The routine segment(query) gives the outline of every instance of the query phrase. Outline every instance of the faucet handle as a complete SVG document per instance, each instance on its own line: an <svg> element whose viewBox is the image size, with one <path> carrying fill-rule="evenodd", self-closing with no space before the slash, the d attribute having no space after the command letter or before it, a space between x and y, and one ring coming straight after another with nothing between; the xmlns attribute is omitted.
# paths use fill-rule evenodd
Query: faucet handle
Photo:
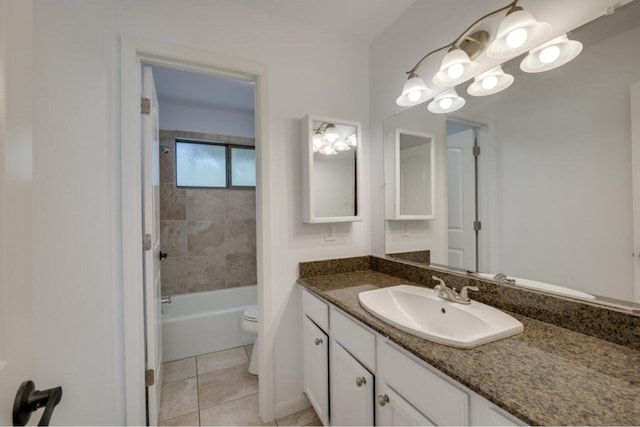
<svg viewBox="0 0 640 427"><path fill-rule="evenodd" d="M444 281L440 278L434 275L432 275L432 279L440 283L434 287L434 289L437 288L441 286L445 288L447 287Z"/></svg>
<svg viewBox="0 0 640 427"><path fill-rule="evenodd" d="M468 295L468 290L475 291L479 291L479 288L476 286L463 286L460 291L459 294L461 299L467 301L471 300L470 299Z"/></svg>

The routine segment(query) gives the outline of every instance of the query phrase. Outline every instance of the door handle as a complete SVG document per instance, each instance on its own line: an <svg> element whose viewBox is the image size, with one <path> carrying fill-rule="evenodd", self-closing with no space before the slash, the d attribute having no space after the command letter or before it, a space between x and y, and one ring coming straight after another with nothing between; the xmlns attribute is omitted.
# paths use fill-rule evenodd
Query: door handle
<svg viewBox="0 0 640 427"><path fill-rule="evenodd" d="M61 400L62 394L62 387L57 387L41 391L35 389L35 384L29 380L22 383L18 389L14 402L13 413L13 422L14 426L24 426L29 420L31 413L44 406L45 409L38 424L40 426L48 426L54 409Z"/></svg>
<svg viewBox="0 0 640 427"><path fill-rule="evenodd" d="M168 254L161 251L159 253L159 258L160 260L165 259L167 258Z"/></svg>

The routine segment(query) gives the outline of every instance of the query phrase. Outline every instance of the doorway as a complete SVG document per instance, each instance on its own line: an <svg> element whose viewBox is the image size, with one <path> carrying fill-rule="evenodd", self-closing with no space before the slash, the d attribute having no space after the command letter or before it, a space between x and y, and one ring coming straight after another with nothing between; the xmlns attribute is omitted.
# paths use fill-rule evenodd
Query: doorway
<svg viewBox="0 0 640 427"><path fill-rule="evenodd" d="M478 127L464 122L447 119L447 173L448 251L448 265L470 271L479 271L479 255L478 234L481 229L478 212L478 163L477 158L480 153L477 136Z"/></svg>
<svg viewBox="0 0 640 427"><path fill-rule="evenodd" d="M268 114L266 98L266 68L261 64L235 59L205 51L199 51L151 41L123 38L121 42L121 148L123 291L123 302L125 349L125 387L127 424L146 424L145 399L144 295L142 291L143 275L143 265L139 248L143 247L142 214L142 151L140 147L141 120L140 116L141 72L143 64L165 67L204 74L227 76L253 82L255 86L255 127L257 183L256 200L256 240L257 300L261 321L258 331L258 341L264 350L260 352L258 365L260 370L259 399L260 414L265 422L273 420L273 394L265 391L273 388L272 350L273 338L268 327L271 317L271 305L270 296L271 282L269 250L263 248L270 243L270 223L269 188L266 184L270 181L270 169L268 164L269 152L267 121Z"/></svg>
<svg viewBox="0 0 640 427"><path fill-rule="evenodd" d="M257 300L256 281L255 99L253 82L232 77L198 73L159 66L151 66L159 105L159 143L151 155L159 157L159 226L162 273L162 361L153 368L162 374L157 385L162 395L156 412L149 398L149 420L156 418L162 424L233 424L262 423L258 414L258 372L254 330L257 320L248 325L244 314L255 309ZM229 411L240 406L243 411Z"/></svg>

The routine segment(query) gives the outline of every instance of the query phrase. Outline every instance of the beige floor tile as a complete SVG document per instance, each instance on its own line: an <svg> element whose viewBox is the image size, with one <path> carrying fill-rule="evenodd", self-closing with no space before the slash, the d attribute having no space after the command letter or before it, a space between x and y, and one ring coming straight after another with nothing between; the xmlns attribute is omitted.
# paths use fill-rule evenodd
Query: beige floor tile
<svg viewBox="0 0 640 427"><path fill-rule="evenodd" d="M318 416L315 411L312 407L308 408L280 418L276 420L278 426L295 426L318 425L322 425L319 420Z"/></svg>
<svg viewBox="0 0 640 427"><path fill-rule="evenodd" d="M191 413L174 418L162 421L158 424L161 426L200 426L199 413L197 410L196 412Z"/></svg>
<svg viewBox="0 0 640 427"><path fill-rule="evenodd" d="M200 413L201 426L218 426L222 425L233 426L237 426L276 425L273 423L267 424L263 423L259 415L258 393L232 401L228 403L203 410Z"/></svg>
<svg viewBox="0 0 640 427"><path fill-rule="evenodd" d="M163 364L163 382L166 383L182 379L193 377L197 376L196 367L196 357L191 357L193 358L184 359L168 362Z"/></svg>
<svg viewBox="0 0 640 427"><path fill-rule="evenodd" d="M258 392L258 381L256 376L249 374L248 369L248 362L225 369L207 373L203 375L198 375L198 393L200 409L205 409L225 403L254 394Z"/></svg>
<svg viewBox="0 0 640 427"><path fill-rule="evenodd" d="M206 373L224 369L235 366L248 363L249 360L243 347L238 347L213 353L197 356L197 371L199 376Z"/></svg>
<svg viewBox="0 0 640 427"><path fill-rule="evenodd" d="M168 420L197 411L198 409L198 393L197 378L194 377L171 382L163 385L160 408L159 420Z"/></svg>

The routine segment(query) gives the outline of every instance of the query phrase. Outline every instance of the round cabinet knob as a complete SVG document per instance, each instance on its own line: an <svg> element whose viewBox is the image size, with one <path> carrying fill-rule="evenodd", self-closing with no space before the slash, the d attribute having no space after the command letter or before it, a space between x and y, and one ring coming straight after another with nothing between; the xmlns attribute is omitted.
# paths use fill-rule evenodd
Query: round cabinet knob
<svg viewBox="0 0 640 427"><path fill-rule="evenodd" d="M361 387L366 384L366 379L363 377L360 377L356 378L356 385L359 387Z"/></svg>
<svg viewBox="0 0 640 427"><path fill-rule="evenodd" d="M324 341L320 338L316 338L315 341L315 345L318 346L322 344L323 342Z"/></svg>
<svg viewBox="0 0 640 427"><path fill-rule="evenodd" d="M378 403L380 406L384 406L389 402L389 398L387 394L383 394L385 395L378 395L377 397Z"/></svg>

